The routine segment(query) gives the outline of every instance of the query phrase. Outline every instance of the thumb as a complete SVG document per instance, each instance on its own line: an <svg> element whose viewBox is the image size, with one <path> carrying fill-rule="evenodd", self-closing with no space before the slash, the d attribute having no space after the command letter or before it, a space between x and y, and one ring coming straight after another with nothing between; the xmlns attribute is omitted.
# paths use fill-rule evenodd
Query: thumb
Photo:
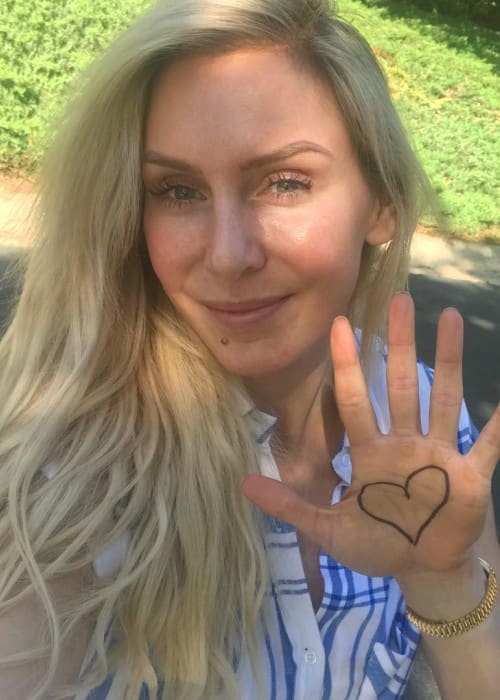
<svg viewBox="0 0 500 700"><path fill-rule="evenodd" d="M266 513L290 524L321 546L331 547L333 538L333 518L335 509L321 508L305 501L289 487L277 480L257 475L248 475L243 481L241 487L245 496Z"/></svg>

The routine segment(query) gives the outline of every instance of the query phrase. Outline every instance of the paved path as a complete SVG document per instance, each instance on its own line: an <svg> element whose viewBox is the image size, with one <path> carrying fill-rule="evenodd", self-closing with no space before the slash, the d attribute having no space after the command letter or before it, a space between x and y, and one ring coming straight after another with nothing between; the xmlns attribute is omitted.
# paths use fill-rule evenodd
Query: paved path
<svg viewBox="0 0 500 700"><path fill-rule="evenodd" d="M410 287L415 300L418 350L419 356L429 364L433 364L436 322L440 310L447 306L456 306L464 316L465 327L464 374L464 393L474 421L479 428L483 426L500 398L500 246L465 243L422 234L415 236L412 248ZM14 291L14 280L6 278L4 273L10 261L14 260L29 245L23 223L32 201L31 188L24 183L17 183L6 190L0 190L0 327L5 324L5 319ZM497 509L497 520L500 533L500 466L494 480L494 497Z"/></svg>

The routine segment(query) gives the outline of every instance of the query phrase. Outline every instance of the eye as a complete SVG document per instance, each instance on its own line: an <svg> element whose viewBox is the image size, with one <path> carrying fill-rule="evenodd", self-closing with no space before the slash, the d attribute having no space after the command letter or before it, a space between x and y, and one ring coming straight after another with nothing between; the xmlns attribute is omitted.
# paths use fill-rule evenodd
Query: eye
<svg viewBox="0 0 500 700"><path fill-rule="evenodd" d="M269 176L267 183L268 187L274 190L275 197L278 199L286 198L288 199L297 197L300 191L310 191L312 184L311 179L302 175L281 173L279 174Z"/></svg>
<svg viewBox="0 0 500 700"><path fill-rule="evenodd" d="M194 200L204 200L205 198L199 191L194 188L182 184L162 183L160 185L148 189L149 194L156 198L160 198L167 206L174 207L180 207L188 205Z"/></svg>

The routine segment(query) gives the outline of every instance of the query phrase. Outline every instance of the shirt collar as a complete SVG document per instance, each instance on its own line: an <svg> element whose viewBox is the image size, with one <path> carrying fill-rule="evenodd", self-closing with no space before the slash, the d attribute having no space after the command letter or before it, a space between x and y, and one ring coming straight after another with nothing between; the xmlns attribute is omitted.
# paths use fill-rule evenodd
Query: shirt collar
<svg viewBox="0 0 500 700"><path fill-rule="evenodd" d="M271 436L277 420L275 416L264 412L258 409L247 396L238 392L236 395L236 400L239 412L244 419L253 438L257 444L261 445L267 442ZM344 433L341 450L334 456L331 462L332 468L343 484L348 485L351 483L352 471L349 448L349 441L346 433Z"/></svg>
<svg viewBox="0 0 500 700"><path fill-rule="evenodd" d="M268 441L273 431L278 418L258 409L248 396L239 390L235 390L235 399L237 408L240 415L244 419L252 437L257 444L263 444Z"/></svg>

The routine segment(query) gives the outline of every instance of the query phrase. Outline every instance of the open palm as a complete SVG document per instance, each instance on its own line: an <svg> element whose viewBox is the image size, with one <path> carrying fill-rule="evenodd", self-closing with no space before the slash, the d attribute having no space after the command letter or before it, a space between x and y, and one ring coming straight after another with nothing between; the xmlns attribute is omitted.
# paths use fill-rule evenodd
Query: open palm
<svg viewBox="0 0 500 700"><path fill-rule="evenodd" d="M340 317L333 324L331 337L336 402L349 439L353 469L352 482L338 505L322 508L308 503L281 482L258 476L249 476L243 483L244 493L265 512L289 522L318 544L321 549L345 565L364 574L401 576L418 570L449 569L460 564L482 532L490 500L492 474L500 453L500 412L498 408L467 455L463 456L457 451L457 429L462 399L462 319L455 309L447 309L441 314L438 327L434 380L431 395L428 435L421 432L415 343L413 302L408 294L397 294L390 307L388 334L387 381L392 427L387 436L379 431L359 361L355 338L347 319Z"/></svg>

